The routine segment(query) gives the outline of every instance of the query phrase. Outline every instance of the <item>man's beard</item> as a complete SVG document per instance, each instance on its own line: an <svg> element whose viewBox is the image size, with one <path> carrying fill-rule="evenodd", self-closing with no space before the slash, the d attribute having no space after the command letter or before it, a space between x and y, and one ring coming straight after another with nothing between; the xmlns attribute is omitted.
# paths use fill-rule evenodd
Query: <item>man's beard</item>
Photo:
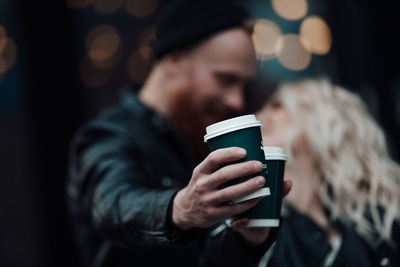
<svg viewBox="0 0 400 267"><path fill-rule="evenodd" d="M189 101L190 97L179 96L180 99L176 99L175 103L171 109L171 117L183 138L185 144L197 158L202 159L206 157L209 152L209 150L206 143L204 143L203 138L205 133L205 129L207 125L203 125L203 118L201 118L201 112L193 108L193 104Z"/></svg>
<svg viewBox="0 0 400 267"><path fill-rule="evenodd" d="M215 98L216 99L211 98L200 107L193 98L192 91L187 88L183 88L183 90L177 90L178 93L172 96L171 104L169 108L171 117L182 136L187 147L200 159L206 157L210 151L209 150L207 145L204 141L204 136L206 132L206 127L219 121L238 116L239 114L227 109L226 107L222 106L222 100Z"/></svg>

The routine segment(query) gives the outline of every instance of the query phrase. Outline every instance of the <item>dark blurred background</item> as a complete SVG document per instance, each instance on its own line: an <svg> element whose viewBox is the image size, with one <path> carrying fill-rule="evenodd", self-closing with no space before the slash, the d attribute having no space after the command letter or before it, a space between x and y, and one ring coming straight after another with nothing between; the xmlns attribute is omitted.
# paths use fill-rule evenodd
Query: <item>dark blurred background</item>
<svg viewBox="0 0 400 267"><path fill-rule="evenodd" d="M80 125L117 101L120 92L127 87L138 91L152 64L150 44L154 38L155 24L158 12L162 12L163 4L160 0L72 0L42 1L0 0L0 227L0 266L78 266L77 255L69 226L64 197L69 142ZM370 111L385 131L393 157L399 161L400 108L399 37L398 13L394 1L358 0L351 1L341 0L320 1L314 0L248 0L242 1L256 20L254 39L257 51L259 75L272 83L322 75L360 94L367 104Z"/></svg>

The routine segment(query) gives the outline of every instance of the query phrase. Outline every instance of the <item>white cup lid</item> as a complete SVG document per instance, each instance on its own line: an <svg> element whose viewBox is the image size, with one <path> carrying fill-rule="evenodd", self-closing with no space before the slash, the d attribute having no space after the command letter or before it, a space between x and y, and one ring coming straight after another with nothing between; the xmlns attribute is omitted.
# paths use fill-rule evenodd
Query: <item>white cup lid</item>
<svg viewBox="0 0 400 267"><path fill-rule="evenodd" d="M264 146L264 152L266 160L287 160L287 156L284 153L282 148L281 147L269 146Z"/></svg>
<svg viewBox="0 0 400 267"><path fill-rule="evenodd" d="M259 126L260 128L262 125L262 123L256 119L255 115L251 114L253 115L247 115L241 116L226 120L210 125L206 128L206 134L204 137L204 142L212 138L231 132L251 127Z"/></svg>

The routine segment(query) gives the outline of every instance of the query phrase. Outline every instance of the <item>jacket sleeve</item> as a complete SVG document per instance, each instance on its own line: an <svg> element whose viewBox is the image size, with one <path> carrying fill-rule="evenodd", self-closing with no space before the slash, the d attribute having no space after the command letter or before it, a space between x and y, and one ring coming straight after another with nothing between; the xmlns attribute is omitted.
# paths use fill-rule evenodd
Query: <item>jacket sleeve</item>
<svg viewBox="0 0 400 267"><path fill-rule="evenodd" d="M168 224L169 206L178 189L160 189L144 181L150 181L151 177L145 177L142 167L141 153L139 147L132 136L123 129L106 122L97 122L83 129L74 141L71 152L71 158L70 175L77 185L73 193L88 214L92 224L107 239L114 243L128 248L133 245L138 245L142 246L158 244L163 245L175 245L192 233L188 231L181 231Z"/></svg>

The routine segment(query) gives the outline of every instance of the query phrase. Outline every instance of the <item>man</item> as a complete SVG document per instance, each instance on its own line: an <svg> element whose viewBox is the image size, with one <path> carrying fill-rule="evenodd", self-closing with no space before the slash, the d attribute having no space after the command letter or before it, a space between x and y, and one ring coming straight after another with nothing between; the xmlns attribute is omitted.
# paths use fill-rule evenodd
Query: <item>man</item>
<svg viewBox="0 0 400 267"><path fill-rule="evenodd" d="M237 204L229 204L231 200L254 191L263 186L264 178L259 176L241 184L225 188L220 187L227 181L257 173L262 169L262 163L252 161L220 167L222 164L245 158L246 151L240 148L227 148L210 153L203 161L196 160L204 154L203 134L206 126L241 112L244 108L243 87L254 74L254 52L249 30L244 27L245 11L229 1L192 1L180 0L172 3L164 9L160 19L154 51L157 61L148 78L137 96L132 93L126 93L120 104L101 117L82 128L73 142L68 190L69 204L85 266L192 266L199 263L202 249L207 241L209 228L223 219L239 213L255 205L259 200L252 200ZM235 233L235 242L242 247L246 260L248 247L268 244L268 229L257 232L256 238L244 228L246 221L233 224L245 239ZM248 257L260 257L257 253Z"/></svg>

